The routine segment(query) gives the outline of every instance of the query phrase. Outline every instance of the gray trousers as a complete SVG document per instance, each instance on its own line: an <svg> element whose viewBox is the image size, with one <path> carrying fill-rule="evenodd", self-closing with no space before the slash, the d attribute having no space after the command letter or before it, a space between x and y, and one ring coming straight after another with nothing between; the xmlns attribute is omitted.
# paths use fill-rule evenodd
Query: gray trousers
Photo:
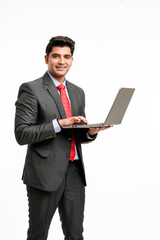
<svg viewBox="0 0 160 240"><path fill-rule="evenodd" d="M27 240L47 240L48 232L52 218L57 208L58 208L65 240L83 240L83 225L84 211L85 193L85 189L84 184L82 178L80 161L74 161L69 163L68 168L63 181L61 185L58 190L53 192L49 192L37 189L27 185L27 191L29 206L29 224L28 235Z"/></svg>

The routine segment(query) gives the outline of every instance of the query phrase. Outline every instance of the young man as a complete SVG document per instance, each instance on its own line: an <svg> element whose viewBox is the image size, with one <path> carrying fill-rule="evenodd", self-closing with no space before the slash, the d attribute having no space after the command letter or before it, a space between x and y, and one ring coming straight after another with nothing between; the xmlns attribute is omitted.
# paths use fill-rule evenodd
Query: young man
<svg viewBox="0 0 160 240"><path fill-rule="evenodd" d="M22 178L27 190L29 205L29 227L27 240L46 240L51 221L56 209L58 208L62 225L63 232L66 240L83 240L83 218L85 195L84 189L86 182L81 147L82 143L90 142L94 140L98 132L105 128L94 128L87 130L63 130L63 126L81 122L87 123L84 110L85 106L85 96L83 90L65 79L65 76L73 63L74 41L67 37L58 36L52 38L49 42L46 49L45 61L48 66L48 70L43 77L33 81L22 84L19 90L18 98L16 102L15 131L16 140L21 145L28 144L24 169Z"/></svg>

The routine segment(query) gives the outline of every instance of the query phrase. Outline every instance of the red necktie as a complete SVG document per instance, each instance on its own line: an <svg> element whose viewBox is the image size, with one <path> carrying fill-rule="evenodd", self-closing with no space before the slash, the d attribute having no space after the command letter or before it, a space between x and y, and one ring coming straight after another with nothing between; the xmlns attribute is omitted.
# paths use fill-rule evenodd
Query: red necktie
<svg viewBox="0 0 160 240"><path fill-rule="evenodd" d="M72 115L70 103L65 90L65 86L63 84L59 84L61 85L57 86L57 88L60 92L61 100L67 117L68 118L72 117ZM75 141L74 136L72 131L72 140L71 149L70 156L70 160L73 161L75 156Z"/></svg>

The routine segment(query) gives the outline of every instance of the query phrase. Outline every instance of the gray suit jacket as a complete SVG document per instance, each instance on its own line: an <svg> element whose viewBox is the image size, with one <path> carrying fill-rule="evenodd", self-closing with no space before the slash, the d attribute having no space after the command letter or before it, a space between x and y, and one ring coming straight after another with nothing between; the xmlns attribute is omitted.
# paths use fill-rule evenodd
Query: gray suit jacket
<svg viewBox="0 0 160 240"><path fill-rule="evenodd" d="M52 120L57 118L59 119L66 118L66 116L60 97L54 84L46 71L43 77L38 79L21 85L16 103L15 128L15 135L17 142L21 145L28 144L26 157L23 174L22 178L25 184L47 191L54 191L58 189L64 177L68 164L71 146L71 134L70 130L63 130L56 134L52 124ZM71 103L72 113L73 117L78 115L85 116L84 107L85 109L85 98L83 90L75 85L67 81L67 87ZM84 143L92 141L87 139L86 130L79 130L75 129L74 134L78 153L80 160L82 163L84 186L86 182L81 147L81 143Z"/></svg>

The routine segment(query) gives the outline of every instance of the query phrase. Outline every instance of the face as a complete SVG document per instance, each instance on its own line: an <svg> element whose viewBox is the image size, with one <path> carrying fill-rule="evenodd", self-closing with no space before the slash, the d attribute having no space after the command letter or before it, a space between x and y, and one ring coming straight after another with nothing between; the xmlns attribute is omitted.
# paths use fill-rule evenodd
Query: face
<svg viewBox="0 0 160 240"><path fill-rule="evenodd" d="M54 78L60 82L63 82L65 76L69 70L72 64L73 58L71 54L71 49L68 47L67 46L63 47L54 46L48 57L46 54L45 59L46 64L48 64L48 71Z"/></svg>

